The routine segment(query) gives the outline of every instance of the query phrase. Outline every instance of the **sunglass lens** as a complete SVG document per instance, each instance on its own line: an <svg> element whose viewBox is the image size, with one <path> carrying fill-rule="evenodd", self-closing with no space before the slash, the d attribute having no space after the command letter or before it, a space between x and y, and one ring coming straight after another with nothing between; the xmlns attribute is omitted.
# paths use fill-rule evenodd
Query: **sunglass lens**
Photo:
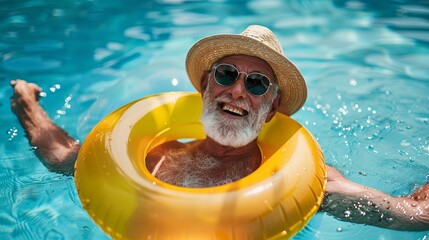
<svg viewBox="0 0 429 240"><path fill-rule="evenodd" d="M234 82L237 78L239 73L238 73L237 69L232 66L228 65L224 65L220 64L222 65L217 66L215 73L215 79L218 83L219 84L224 86L228 86L234 83Z"/></svg>
<svg viewBox="0 0 429 240"><path fill-rule="evenodd" d="M261 95L265 94L269 87L270 83L269 79L265 76L260 74L249 74L246 81L246 87L250 93L254 94L255 95Z"/></svg>

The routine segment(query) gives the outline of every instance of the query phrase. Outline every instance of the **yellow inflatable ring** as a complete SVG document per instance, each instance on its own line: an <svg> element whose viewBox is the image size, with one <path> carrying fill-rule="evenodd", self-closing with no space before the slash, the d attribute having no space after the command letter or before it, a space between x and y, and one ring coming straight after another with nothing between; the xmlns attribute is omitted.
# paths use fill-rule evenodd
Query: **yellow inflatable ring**
<svg viewBox="0 0 429 240"><path fill-rule="evenodd" d="M302 229L316 212L321 203L326 185L326 168L321 151L317 143L307 130L289 117L278 114L268 123L264 125L258 141L263 157L261 166L252 174L235 182L220 186L207 188L187 188L170 185L152 176L145 166L145 157L150 150L164 142L179 139L204 139L205 135L199 120L202 106L200 93L177 93L161 94L145 98L128 104L113 112L96 125L82 145L75 167L75 182L82 205L93 219L103 230L116 239L266 239L289 238Z"/></svg>

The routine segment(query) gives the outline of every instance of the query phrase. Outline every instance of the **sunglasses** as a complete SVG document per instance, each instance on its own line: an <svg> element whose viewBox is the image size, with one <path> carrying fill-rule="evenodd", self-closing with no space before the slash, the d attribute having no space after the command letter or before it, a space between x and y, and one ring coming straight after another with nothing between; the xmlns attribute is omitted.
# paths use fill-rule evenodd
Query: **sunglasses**
<svg viewBox="0 0 429 240"><path fill-rule="evenodd" d="M270 80L267 76L260 73L252 73L240 72L235 66L224 63L217 65L213 68L214 74L214 78L217 84L224 86L229 86L233 85L235 81L239 78L240 73L247 75L244 82L246 88L248 92L255 96L261 96L265 94L268 90L271 85L273 85Z"/></svg>

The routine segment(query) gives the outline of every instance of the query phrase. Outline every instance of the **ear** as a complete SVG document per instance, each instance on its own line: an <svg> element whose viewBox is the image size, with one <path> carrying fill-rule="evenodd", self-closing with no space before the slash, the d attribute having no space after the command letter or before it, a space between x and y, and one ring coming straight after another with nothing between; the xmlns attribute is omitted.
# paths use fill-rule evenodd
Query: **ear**
<svg viewBox="0 0 429 240"><path fill-rule="evenodd" d="M266 119L265 122L268 122L273 118L279 107L281 99L280 96L280 94L278 94L274 100L272 104L272 106L270 112L268 114Z"/></svg>
<svg viewBox="0 0 429 240"><path fill-rule="evenodd" d="M203 74L203 76L202 76L200 85L201 89L201 92L203 95L206 90L208 83L209 76L209 72L207 71L206 70Z"/></svg>

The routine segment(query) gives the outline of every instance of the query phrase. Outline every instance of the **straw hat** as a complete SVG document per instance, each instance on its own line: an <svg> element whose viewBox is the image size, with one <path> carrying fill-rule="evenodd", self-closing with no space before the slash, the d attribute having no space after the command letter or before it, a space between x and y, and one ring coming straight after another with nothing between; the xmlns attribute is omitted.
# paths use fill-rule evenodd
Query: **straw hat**
<svg viewBox="0 0 429 240"><path fill-rule="evenodd" d="M211 70L212 65L225 56L241 54L257 57L266 61L272 68L278 82L281 96L279 111L287 115L291 115L300 109L303 105L307 96L307 91L305 81L300 72L295 65L284 56L280 43L272 31L265 27L256 25L251 25L238 35L234 34L223 34L206 37L200 40L192 46L187 55L186 62L186 67L188 75L192 83L197 90L201 92L201 79L205 71Z"/></svg>

